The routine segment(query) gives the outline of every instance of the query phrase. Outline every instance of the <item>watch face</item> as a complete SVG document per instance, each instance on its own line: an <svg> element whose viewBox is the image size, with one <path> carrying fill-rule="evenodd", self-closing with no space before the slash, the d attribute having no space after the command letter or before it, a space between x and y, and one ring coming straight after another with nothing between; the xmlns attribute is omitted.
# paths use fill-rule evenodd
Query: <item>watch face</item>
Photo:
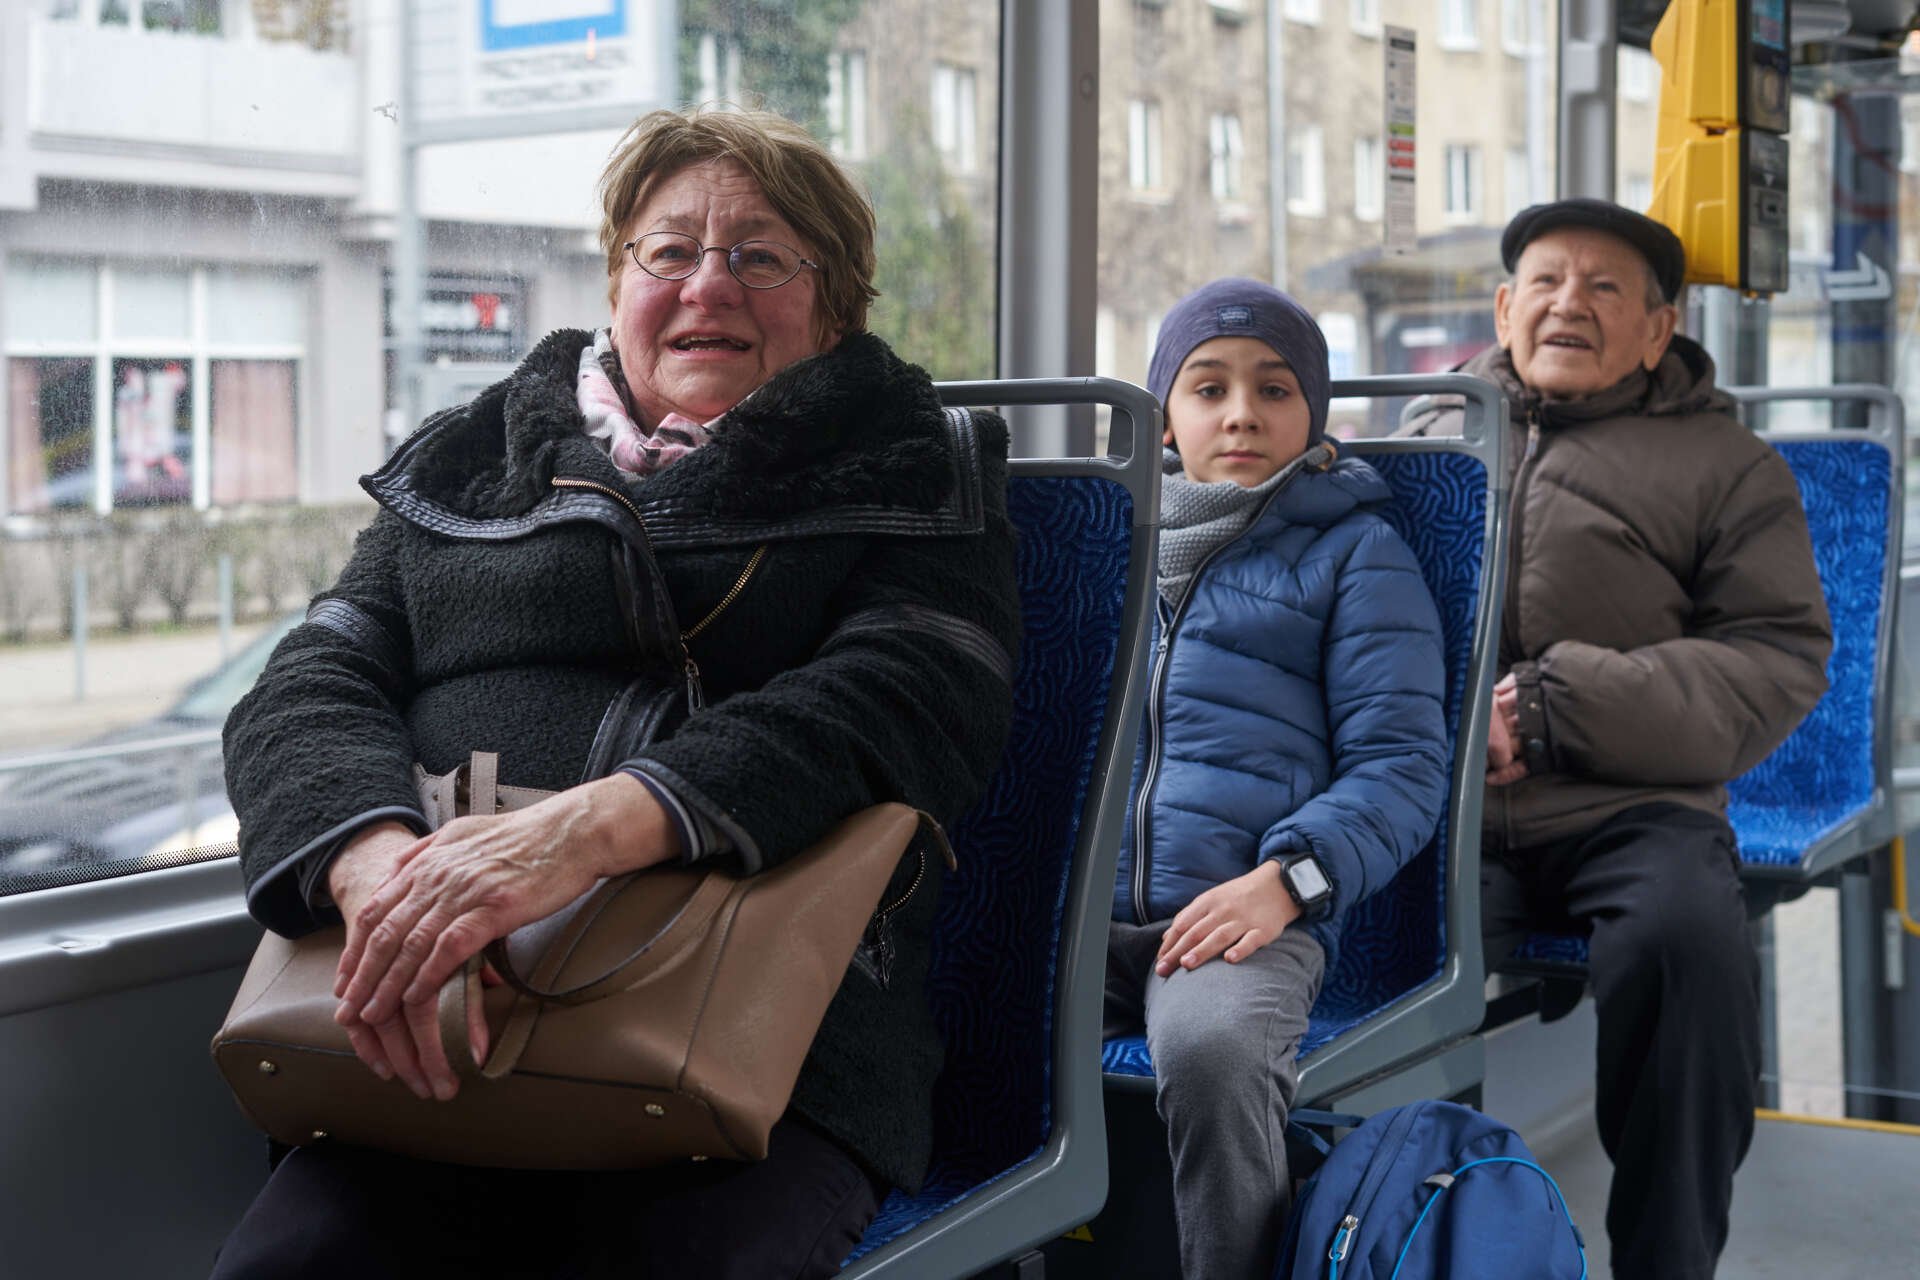
<svg viewBox="0 0 1920 1280"><path fill-rule="evenodd" d="M1293 887L1301 902L1306 903L1316 901L1330 892L1330 884L1316 861L1309 857L1291 863L1286 870Z"/></svg>

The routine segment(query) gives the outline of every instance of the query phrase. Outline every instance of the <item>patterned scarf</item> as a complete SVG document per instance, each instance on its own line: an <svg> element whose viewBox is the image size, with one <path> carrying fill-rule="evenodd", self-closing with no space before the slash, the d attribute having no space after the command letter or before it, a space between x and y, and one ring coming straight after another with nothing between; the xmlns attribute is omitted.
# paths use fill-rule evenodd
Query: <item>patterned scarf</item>
<svg viewBox="0 0 1920 1280"><path fill-rule="evenodd" d="M608 329L596 331L592 344L581 352L576 399L590 437L600 442L617 468L634 477L648 476L705 444L710 438L711 422L702 424L670 411L650 432L636 423L629 413L626 385Z"/></svg>
<svg viewBox="0 0 1920 1280"><path fill-rule="evenodd" d="M1331 462L1333 450L1323 443L1309 449L1259 485L1247 489L1232 481L1200 482L1187 479L1178 452L1164 449L1158 577L1160 592L1170 605L1178 605L1202 561L1215 549L1245 530L1268 496L1286 485L1305 467L1323 468Z"/></svg>

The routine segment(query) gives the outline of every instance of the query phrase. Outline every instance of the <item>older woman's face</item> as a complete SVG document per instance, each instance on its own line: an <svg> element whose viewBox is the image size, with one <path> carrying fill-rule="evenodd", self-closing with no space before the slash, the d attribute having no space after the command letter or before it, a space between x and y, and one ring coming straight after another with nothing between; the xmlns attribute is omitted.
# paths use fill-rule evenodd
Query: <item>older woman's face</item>
<svg viewBox="0 0 1920 1280"><path fill-rule="evenodd" d="M785 366L824 349L839 335L818 335L815 272L804 268L789 282L773 289L747 289L728 270L724 253L706 253L694 275L679 281L658 280L624 254L611 332L636 409L651 424L671 410L702 423L727 410ZM661 182L628 225L627 240L654 231L678 231L695 237L702 245L724 249L756 238L783 242L813 259L813 250L772 207L751 175L734 161L719 159L694 164Z"/></svg>

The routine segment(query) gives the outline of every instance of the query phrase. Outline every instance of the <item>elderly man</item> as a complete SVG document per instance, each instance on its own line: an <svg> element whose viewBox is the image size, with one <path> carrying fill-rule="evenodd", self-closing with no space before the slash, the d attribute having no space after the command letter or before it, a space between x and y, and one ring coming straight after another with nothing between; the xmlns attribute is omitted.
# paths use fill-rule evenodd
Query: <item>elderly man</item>
<svg viewBox="0 0 1920 1280"><path fill-rule="evenodd" d="M1461 366L1505 389L1512 415L1511 557L1490 741L1483 847L1483 913L1488 963L1497 964L1530 928L1589 933L1598 1029L1597 1124L1615 1168L1607 1219L1617 1277L1710 1277L1726 1239L1733 1174L1750 1143L1760 1062L1757 960L1749 938L1724 784L1762 760L1822 695L1832 635L1797 489L1784 460L1735 421L1704 349L1674 332L1685 251L1665 226L1605 201L1572 199L1524 209L1504 231L1501 253L1511 279L1495 293L1497 346ZM1412 408L1406 431L1442 434L1457 428L1457 410L1432 402Z"/></svg>

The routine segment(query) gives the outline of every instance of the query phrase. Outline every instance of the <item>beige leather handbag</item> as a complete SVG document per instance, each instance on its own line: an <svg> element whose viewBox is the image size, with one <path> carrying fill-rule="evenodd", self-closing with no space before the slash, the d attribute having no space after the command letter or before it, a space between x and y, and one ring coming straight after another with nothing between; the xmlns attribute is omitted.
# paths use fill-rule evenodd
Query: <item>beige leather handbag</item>
<svg viewBox="0 0 1920 1280"><path fill-rule="evenodd" d="M356 1057L334 1014L333 980L345 933L339 926L292 941L267 933L213 1044L213 1056L252 1123L282 1142L299 1145L327 1136L423 1159L534 1170L639 1168L697 1157L764 1159L770 1129L787 1107L803 1060L871 918L899 906L879 901L891 876L924 824L919 856L946 848L937 824L905 805L883 803L851 816L810 849L758 875L664 866L603 881L568 907L497 942L486 953L509 984L482 991L478 957L441 991L440 1026L449 1061L466 1076L452 1102L420 1100L397 1079L382 1082ZM455 815L520 809L551 793L497 785L497 759L479 752L455 773L434 778L415 768L427 815L436 827ZM493 1045L485 1064L474 1064L467 1032L467 1001L483 999Z"/></svg>

